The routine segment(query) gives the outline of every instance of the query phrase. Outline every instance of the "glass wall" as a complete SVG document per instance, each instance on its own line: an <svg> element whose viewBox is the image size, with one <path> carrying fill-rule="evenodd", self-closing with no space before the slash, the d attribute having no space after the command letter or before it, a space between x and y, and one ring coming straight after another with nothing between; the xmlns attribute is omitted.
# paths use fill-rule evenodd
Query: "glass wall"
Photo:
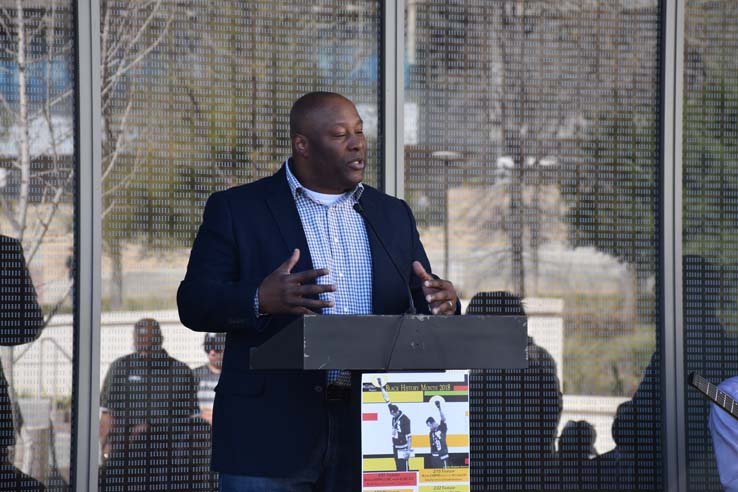
<svg viewBox="0 0 738 492"><path fill-rule="evenodd" d="M408 1L405 28L405 195L418 220L421 236L436 273L455 282L467 313L506 314L495 303L507 303L513 295L521 298L529 320L529 369L522 371L492 370L474 375L472 386L472 477L479 490L577 490L582 489L663 490L658 302L660 170L659 120L662 5L656 0L636 2L466 1Z"/></svg>
<svg viewBox="0 0 738 492"><path fill-rule="evenodd" d="M738 61L735 56L738 45L738 5L730 1L690 1L686 2L685 46L683 153L683 283L685 376L694 371L716 385L738 374L738 305L735 298L738 293L738 247L735 242L738 187L738 138ZM721 413L692 388L685 388L686 408L687 478L689 491L722 491L708 421L721 417L709 413ZM722 460L729 465L730 454L724 454Z"/></svg>
<svg viewBox="0 0 738 492"><path fill-rule="evenodd" d="M37 490L43 485L48 490L67 490L70 477L70 459L74 440L71 429L74 331L73 301L75 284L75 203L77 166L75 143L75 35L73 1L36 0L20 2L0 2L0 362L0 490Z"/></svg>
<svg viewBox="0 0 738 492"><path fill-rule="evenodd" d="M529 321L529 370L489 370L472 375L472 474L475 489L494 490L665 489L662 440L677 430L663 428L662 339L660 271L661 95L662 19L667 2L656 0L465 0L405 0L404 36L404 196L413 210L435 273L456 284L466 312L505 314L510 301L521 297ZM382 129L383 13L381 0L215 0L210 2L99 0L100 17L102 248L102 300L100 374L99 484L102 491L138 488L214 489L216 478L208 470L212 391L218 377L223 335L194 333L180 325L174 299L207 198L212 192L272 175L290 153L287 116L292 101L305 92L322 88L341 92L356 102L369 140L368 184L382 187L385 167ZM71 480L76 273L77 245L78 165L75 63L75 40L75 3L67 0L0 0L0 488L66 490ZM738 252L735 247L738 138L738 6L730 0L675 0L684 22L682 210L682 280L684 376L696 372L716 384L738 375ZM719 412L691 388L685 388L687 490L722 491L709 422ZM185 402L180 413L159 411L171 401Z"/></svg>
<svg viewBox="0 0 738 492"><path fill-rule="evenodd" d="M315 89L341 92L357 104L369 142L368 183L381 183L383 158L378 130L380 99L379 75L381 14L379 1L283 1L141 2L130 0L102 0L101 7L103 250L101 361L101 490L126 490L134 483L143 488L156 482L188 490L213 488L215 479L209 472L209 434L213 396L222 358L222 335L190 332L179 323L175 299L206 200L210 193L272 175L291 153L288 126L288 112L296 97ZM168 400L185 400L187 409L180 415L161 415L153 408ZM164 388L154 389L153 365L165 363ZM179 455L170 452L173 448L191 450L179 467L170 466ZM143 383L136 389L126 383L132 375ZM176 379L195 382L196 388L172 382ZM158 451L148 444L154 441L167 443Z"/></svg>

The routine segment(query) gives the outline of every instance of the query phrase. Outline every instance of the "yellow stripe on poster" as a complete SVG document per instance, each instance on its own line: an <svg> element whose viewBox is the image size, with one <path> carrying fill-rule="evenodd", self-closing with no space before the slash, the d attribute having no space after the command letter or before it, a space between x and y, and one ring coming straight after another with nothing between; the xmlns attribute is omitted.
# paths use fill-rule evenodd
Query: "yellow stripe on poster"
<svg viewBox="0 0 738 492"><path fill-rule="evenodd" d="M469 446L469 436L465 434L448 434L446 439L447 447L465 447ZM430 447L430 439L428 434L423 434L419 435L412 435L412 443L413 447L422 448Z"/></svg>
<svg viewBox="0 0 738 492"><path fill-rule="evenodd" d="M393 458L363 458L363 470L366 472L391 471L396 471L396 464ZM421 470L424 466L424 457L414 457L409 460L408 465L410 470Z"/></svg>
<svg viewBox="0 0 738 492"><path fill-rule="evenodd" d="M470 485L431 485L429 486L419 486L419 492L470 492Z"/></svg>
<svg viewBox="0 0 738 492"><path fill-rule="evenodd" d="M388 394L389 398L392 403L412 403L423 402L423 391L390 391ZM362 394L363 403L385 403L385 400L380 392L366 392Z"/></svg>
<svg viewBox="0 0 738 492"><path fill-rule="evenodd" d="M447 482L469 482L469 467L459 467L456 468L424 469L420 470L420 483Z"/></svg>
<svg viewBox="0 0 738 492"><path fill-rule="evenodd" d="M396 471L396 464L394 458L363 458L363 470L366 472L389 471Z"/></svg>

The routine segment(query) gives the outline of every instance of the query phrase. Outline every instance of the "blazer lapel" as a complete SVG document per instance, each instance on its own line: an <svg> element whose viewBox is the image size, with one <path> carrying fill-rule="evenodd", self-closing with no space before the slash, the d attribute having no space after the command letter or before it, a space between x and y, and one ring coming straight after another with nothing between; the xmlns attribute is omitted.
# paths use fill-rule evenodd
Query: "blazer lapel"
<svg viewBox="0 0 738 492"><path fill-rule="evenodd" d="M387 275L397 275L387 255L370 226L366 224L366 230L372 258L372 302L373 314L385 314L387 309L387 301L383 296L393 291L387 288ZM365 188L360 201L367 217L388 248L392 248L388 242L391 231L385 231L385 225L389 223L384 216L384 212L378 204L372 199L371 190Z"/></svg>
<svg viewBox="0 0 738 492"><path fill-rule="evenodd" d="M272 178L272 185L269 195L266 199L268 207L285 243L285 259L291 255L293 249L298 248L300 252L300 258L293 271L303 271L313 269L313 264L301 220L298 213L294 198L287 182L285 167L283 166Z"/></svg>

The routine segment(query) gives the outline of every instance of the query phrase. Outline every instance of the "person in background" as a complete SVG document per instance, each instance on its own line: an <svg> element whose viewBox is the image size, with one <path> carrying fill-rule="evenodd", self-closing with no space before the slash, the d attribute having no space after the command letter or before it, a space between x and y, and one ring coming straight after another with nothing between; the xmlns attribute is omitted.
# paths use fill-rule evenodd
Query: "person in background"
<svg viewBox="0 0 738 492"><path fill-rule="evenodd" d="M19 241L8 236L0 235L0 346L15 346L32 342L38 338L44 326L43 313L39 305L36 292L25 261L22 247ZM20 430L20 413L11 398L12 389L5 377L2 364L0 364L0 490L41 491L46 489L40 482L18 470L12 463L10 451L16 443L16 432Z"/></svg>
<svg viewBox="0 0 738 492"><path fill-rule="evenodd" d="M157 490L212 490L214 481L207 469L209 457L210 427L207 422L200 418L193 372L186 364L170 356L162 346L163 338L159 324L155 319L143 318L134 324L134 352L114 360L106 375L100 397L101 416L100 439L104 457L99 476L99 488L102 492L126 490L152 491Z"/></svg>
<svg viewBox="0 0 738 492"><path fill-rule="evenodd" d="M555 361L546 349L536 344L533 338L529 336L527 342L528 367L524 369L503 369L472 371L470 379L471 383L470 398L484 409L482 414L473 417L484 421L487 439L497 444L491 452L489 473L504 487L523 487L528 490L540 490L558 474L554 467L555 447L559 423L563 407L563 399ZM521 297L505 291L477 292L471 299L466 311L466 315L484 315L492 317L516 316L525 318L526 314Z"/></svg>
<svg viewBox="0 0 738 492"><path fill-rule="evenodd" d="M201 413L201 417L207 421L212 425L212 414L215 397L215 387L217 386L222 368L223 356L225 345L226 333L214 333L210 332L205 335L203 345L204 350L208 357L208 363L198 367L193 370L197 386L197 395Z"/></svg>
<svg viewBox="0 0 738 492"><path fill-rule="evenodd" d="M123 448L128 440L148 431L151 425L164 425L178 418L186 418L200 413L197 401L195 380L192 370L184 363L170 356L162 347L163 339L159 323L152 318L143 318L134 324L134 353L115 359L105 377L100 397L101 418L100 425L100 440L105 459L118 447Z"/></svg>
<svg viewBox="0 0 738 492"><path fill-rule="evenodd" d="M713 402L709 417L709 425L721 483L727 492L738 492L738 420ZM738 400L738 376L724 380L717 388L735 400Z"/></svg>

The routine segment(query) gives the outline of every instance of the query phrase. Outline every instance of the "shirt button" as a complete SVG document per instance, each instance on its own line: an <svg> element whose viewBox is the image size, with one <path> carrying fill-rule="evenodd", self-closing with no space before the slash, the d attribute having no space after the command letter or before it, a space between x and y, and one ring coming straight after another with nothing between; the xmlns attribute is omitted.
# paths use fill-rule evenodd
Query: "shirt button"
<svg viewBox="0 0 738 492"><path fill-rule="evenodd" d="M349 312L349 309L348 308L344 308L344 312L347 313Z"/></svg>
<svg viewBox="0 0 738 492"><path fill-rule="evenodd" d="M342 278L344 277L344 274L343 273L339 273L339 277Z"/></svg>
<svg viewBox="0 0 738 492"><path fill-rule="evenodd" d="M339 240L338 239L334 239L334 243L337 244L339 243Z"/></svg>
<svg viewBox="0 0 738 492"><path fill-rule="evenodd" d="M317 385L314 387L314 391L318 393L321 393L323 391L323 387L319 385Z"/></svg>

